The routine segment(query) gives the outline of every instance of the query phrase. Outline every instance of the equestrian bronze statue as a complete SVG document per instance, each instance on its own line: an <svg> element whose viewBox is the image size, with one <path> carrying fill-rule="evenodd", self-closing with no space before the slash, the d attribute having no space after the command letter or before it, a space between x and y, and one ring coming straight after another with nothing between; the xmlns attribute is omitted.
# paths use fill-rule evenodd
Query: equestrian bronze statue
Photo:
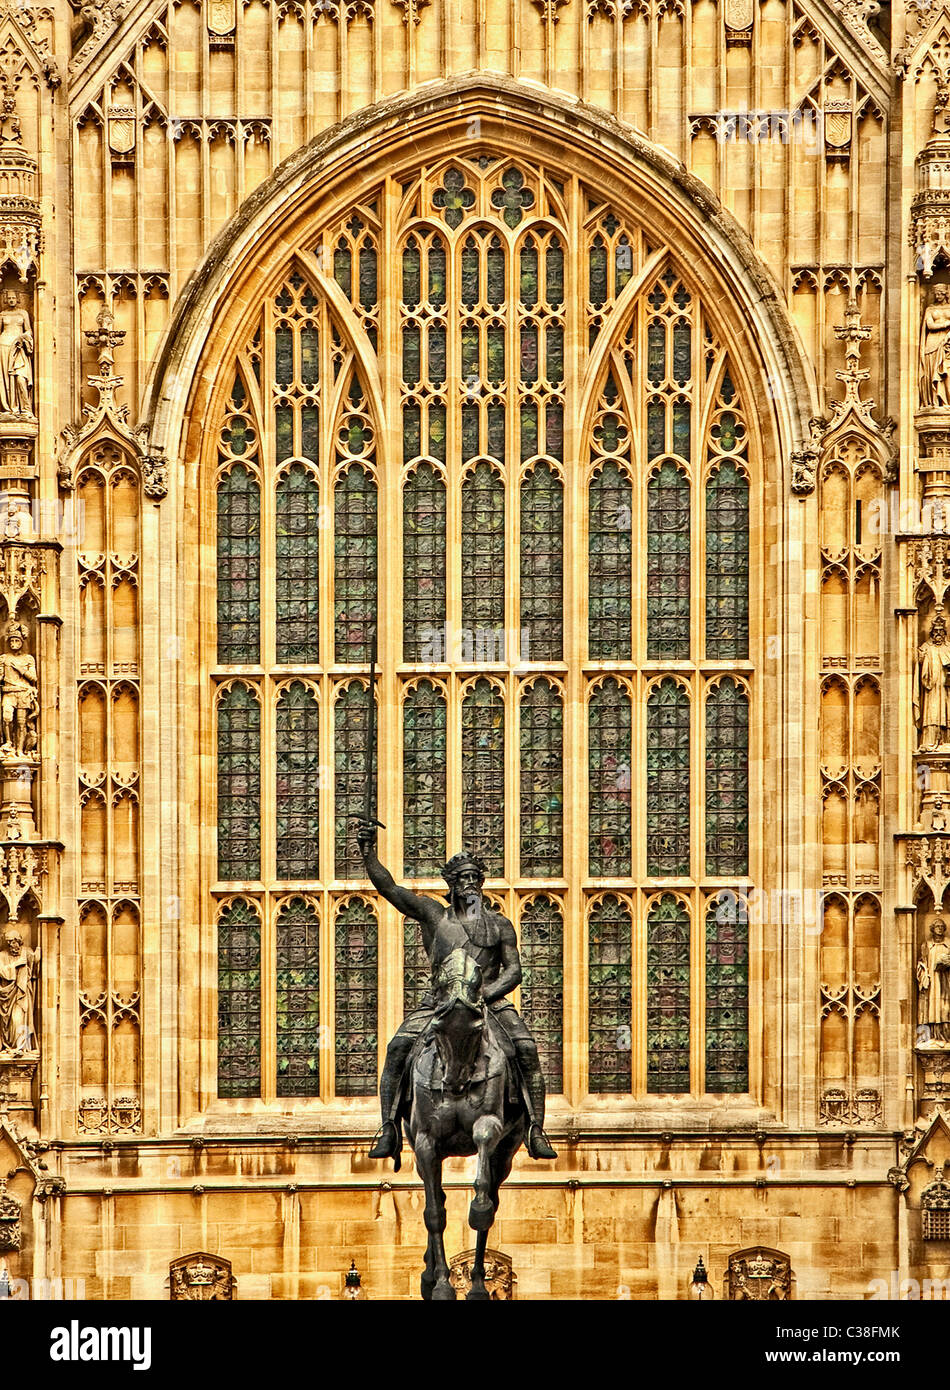
<svg viewBox="0 0 950 1390"><path fill-rule="evenodd" d="M376 818L362 817L356 833L368 876L376 889L403 915L419 922L432 973L431 988L418 1008L407 1017L389 1045L380 1085L382 1124L369 1156L394 1159L398 1171L404 1126L426 1191L425 1222L429 1237L422 1286L423 1298L454 1300L444 1248L445 1198L441 1177L444 1157L478 1155L469 1223L477 1233L470 1299L485 1299L484 1253L498 1204L499 1190L523 1141L532 1157L551 1160L557 1156L543 1131L545 1092L536 1043L508 997L523 978L516 937L510 921L486 905L482 892L484 871L480 862L467 853L456 854L442 870L449 889L448 904L399 886L376 856Z"/></svg>

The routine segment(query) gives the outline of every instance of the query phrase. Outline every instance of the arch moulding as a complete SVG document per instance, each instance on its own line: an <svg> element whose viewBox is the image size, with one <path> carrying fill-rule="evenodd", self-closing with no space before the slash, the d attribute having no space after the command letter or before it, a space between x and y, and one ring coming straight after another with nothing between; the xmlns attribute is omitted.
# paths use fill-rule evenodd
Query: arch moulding
<svg viewBox="0 0 950 1390"><path fill-rule="evenodd" d="M293 153L250 195L218 235L180 295L151 371L141 416L153 447L180 462L187 419L204 419L218 364L235 343L246 318L249 299L267 292L267 280L304 244L308 228L332 218L358 191L428 160L465 152L474 139L497 146L509 155L531 157L578 172L671 247L679 247L735 344L742 346L759 423L775 439L782 463L772 477L789 489L792 455L810 440L809 423L818 409L813 370L805 356L779 286L757 254L748 235L708 188L668 153L612 117L596 109L505 77L476 76L426 84L424 89L364 109Z"/></svg>

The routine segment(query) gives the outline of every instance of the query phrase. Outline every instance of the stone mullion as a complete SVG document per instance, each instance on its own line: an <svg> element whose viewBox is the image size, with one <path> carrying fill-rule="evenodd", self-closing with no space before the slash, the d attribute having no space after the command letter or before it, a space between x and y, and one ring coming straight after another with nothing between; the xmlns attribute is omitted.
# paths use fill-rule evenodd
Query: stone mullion
<svg viewBox="0 0 950 1390"><path fill-rule="evenodd" d="M573 234L582 221L582 196L576 177L570 183L567 195L568 233L564 238L564 364L563 457L576 463L563 469L563 658L567 667L564 679L566 696L563 725L564 771L564 877L567 885L563 902L563 1087L567 1103L578 1105L586 1087L586 1021L583 1010L586 997L585 905L583 887L587 872L587 784L588 750L585 661L586 652L585 591L587 529L585 460L588 452L583 423L577 418L584 363L584 318L585 250L583 237Z"/></svg>
<svg viewBox="0 0 950 1390"><path fill-rule="evenodd" d="M335 881L335 697L339 683L333 674L334 614L334 593L333 432L332 423L333 382L330 315L324 307L319 323L320 385L320 456L318 470L321 516L326 522L321 535L318 556L320 607L319 644L321 699L320 721L321 767L325 769L319 822L321 898L320 925L320 972L319 979L321 1038L330 1040L320 1056L320 1097L325 1102L332 1098L334 1069L333 1024L333 982L335 963L333 909L336 901L330 887Z"/></svg>
<svg viewBox="0 0 950 1390"><path fill-rule="evenodd" d="M504 563L505 569L503 650L507 669L504 678L506 704L505 731L505 842L504 869L506 885L522 878L520 860L520 704L518 682L513 670L521 662L520 615L520 526L519 507L521 482L520 393L516 385L520 380L520 355L517 348L519 325L518 277L516 269L515 238L502 236L505 259L505 299L500 313L504 315L504 337L506 352L504 384L506 432L503 480L505 509ZM487 301L487 254L482 300Z"/></svg>
<svg viewBox="0 0 950 1390"><path fill-rule="evenodd" d="M388 253L396 241L395 224L399 204L390 179L382 196L383 220L380 239L378 295L380 308L379 340L382 350L381 364L384 418L377 422L378 530L377 584L379 717L377 726L378 770L378 817L388 829L382 833L389 862L398 878L404 864L401 796L401 737L402 711L397 667L401 653L403 602L382 602L382 595L402 595L401 434L399 427L399 358L392 348L399 336L398 275L395 258ZM402 953L398 912L377 895L379 919L378 944L378 1035L381 1066L386 1042L400 1022ZM354 256L354 272L358 275L358 256Z"/></svg>
<svg viewBox="0 0 950 1390"><path fill-rule="evenodd" d="M456 668L459 659L462 622L461 601L461 444L460 339L463 310L461 304L460 241L446 234L446 387L446 610L444 659L453 669L448 681L446 824L448 854L452 854L462 843L461 776L461 718L462 680ZM427 273L425 258L419 275Z"/></svg>

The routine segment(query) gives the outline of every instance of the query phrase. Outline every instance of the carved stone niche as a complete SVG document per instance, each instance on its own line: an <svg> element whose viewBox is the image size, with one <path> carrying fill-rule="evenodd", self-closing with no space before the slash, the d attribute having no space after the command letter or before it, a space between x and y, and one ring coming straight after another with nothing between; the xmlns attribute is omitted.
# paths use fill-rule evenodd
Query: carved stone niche
<svg viewBox="0 0 950 1390"><path fill-rule="evenodd" d="M231 1263L226 1259L203 1252L197 1252L172 1261L169 1268L169 1295L171 1301L232 1301L236 1284L232 1271Z"/></svg>
<svg viewBox="0 0 950 1390"><path fill-rule="evenodd" d="M7 1178L0 1178L0 1252L12 1252L19 1251L21 1247L21 1216L22 1210L20 1202L7 1191Z"/></svg>
<svg viewBox="0 0 950 1390"><path fill-rule="evenodd" d="M492 1301L509 1301L514 1299L517 1276L513 1270L511 1257L495 1250L485 1249L485 1286ZM450 1259L450 1282L460 1298L464 1298L471 1289L471 1269L475 1254L475 1250L466 1250Z"/></svg>
<svg viewBox="0 0 950 1390"><path fill-rule="evenodd" d="M789 1301L792 1296L793 1275L789 1256L781 1252L763 1247L754 1247L730 1254L725 1282L725 1298L734 1301Z"/></svg>
<svg viewBox="0 0 950 1390"><path fill-rule="evenodd" d="M950 1183L944 1177L945 1165L941 1163L936 1170L934 1180L921 1191L922 1236L923 1241L950 1241Z"/></svg>

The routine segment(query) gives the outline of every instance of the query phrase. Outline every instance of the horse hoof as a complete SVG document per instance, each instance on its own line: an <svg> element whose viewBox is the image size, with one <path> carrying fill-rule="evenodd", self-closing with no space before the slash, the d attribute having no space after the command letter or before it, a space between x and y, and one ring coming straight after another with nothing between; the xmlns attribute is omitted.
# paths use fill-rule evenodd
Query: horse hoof
<svg viewBox="0 0 950 1390"><path fill-rule="evenodd" d="M494 1220L494 1207L490 1199L476 1199L471 1202L469 1214L469 1224L472 1229L478 1232L490 1230Z"/></svg>
<svg viewBox="0 0 950 1390"><path fill-rule="evenodd" d="M456 1291L447 1280L438 1280L435 1285L431 1297L433 1301L456 1301Z"/></svg>
<svg viewBox="0 0 950 1390"><path fill-rule="evenodd" d="M491 1301L490 1295L486 1290L476 1291L473 1288L466 1296L465 1301Z"/></svg>

